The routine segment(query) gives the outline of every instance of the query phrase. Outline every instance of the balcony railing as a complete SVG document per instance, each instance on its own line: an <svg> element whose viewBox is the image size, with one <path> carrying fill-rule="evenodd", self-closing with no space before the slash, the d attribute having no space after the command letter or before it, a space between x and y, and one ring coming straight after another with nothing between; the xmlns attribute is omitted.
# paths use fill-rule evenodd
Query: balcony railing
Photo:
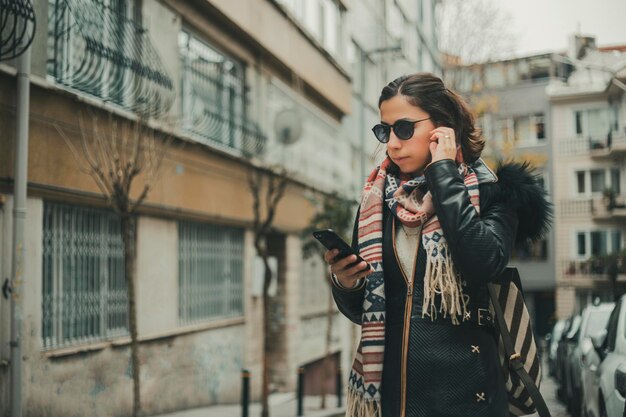
<svg viewBox="0 0 626 417"><path fill-rule="evenodd" d="M183 30L179 37L179 52L181 67L181 89L180 94L183 118L183 129L197 141L248 156L258 156L264 152L267 140L260 127L248 117L247 88L245 80L245 69L242 64L217 50L191 33Z"/></svg>
<svg viewBox="0 0 626 417"><path fill-rule="evenodd" d="M29 0L0 0L0 61L12 59L22 54L31 44L35 34L36 20L32 4Z"/></svg>
<svg viewBox="0 0 626 417"><path fill-rule="evenodd" d="M615 216L621 216L622 211L626 209L625 196L621 195L614 196L613 203L608 202L607 197L601 197L578 199L565 199L560 201L559 206L560 215L568 218L582 216L587 217L592 216L595 218L609 218Z"/></svg>
<svg viewBox="0 0 626 417"><path fill-rule="evenodd" d="M48 73L56 82L99 98L145 116L160 116L167 112L173 102L175 96L172 82L149 38L147 31L134 20L131 7L135 2L111 2L116 7L111 7L100 0L49 0Z"/></svg>
<svg viewBox="0 0 626 417"><path fill-rule="evenodd" d="M560 152L564 155L575 155L588 154L595 158L599 158L616 155L618 153L626 153L626 130L616 132L614 131L604 135L591 135L584 137L578 137L564 138L560 139Z"/></svg>
<svg viewBox="0 0 626 417"><path fill-rule="evenodd" d="M611 271L611 267L619 275L626 274L626 264L622 259L612 264L604 257L595 258L591 258L586 260L562 260L563 273L567 276L573 276L578 275L601 278L606 278Z"/></svg>

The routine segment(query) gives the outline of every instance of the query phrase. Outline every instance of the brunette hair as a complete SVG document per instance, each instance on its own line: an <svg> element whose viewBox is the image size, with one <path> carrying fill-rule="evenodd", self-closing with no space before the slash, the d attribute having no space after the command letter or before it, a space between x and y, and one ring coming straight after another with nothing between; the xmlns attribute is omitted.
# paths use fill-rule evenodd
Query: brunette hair
<svg viewBox="0 0 626 417"><path fill-rule="evenodd" d="M472 163L479 158L485 145L485 141L479 129L475 128L475 118L465 101L455 92L447 89L440 78L430 73L416 73L397 78L384 87L379 98L379 107L385 101L397 95L402 95L411 104L419 107L427 113L435 126L446 126L454 129L457 140L461 146L465 163Z"/></svg>

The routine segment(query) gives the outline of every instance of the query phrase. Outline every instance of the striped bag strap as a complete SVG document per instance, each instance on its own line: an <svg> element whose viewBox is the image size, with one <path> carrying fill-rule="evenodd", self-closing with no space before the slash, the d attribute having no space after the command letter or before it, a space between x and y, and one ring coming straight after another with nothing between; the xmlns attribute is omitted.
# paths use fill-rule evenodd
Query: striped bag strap
<svg viewBox="0 0 626 417"><path fill-rule="evenodd" d="M507 326L502 308L498 298L498 292L494 283L489 283L488 286L489 295L494 309L498 327L509 363L509 367L516 372L532 399L538 413L540 417L551 417L550 412L536 384L526 370L519 354L515 352L514 341ZM509 285L516 285L510 282Z"/></svg>

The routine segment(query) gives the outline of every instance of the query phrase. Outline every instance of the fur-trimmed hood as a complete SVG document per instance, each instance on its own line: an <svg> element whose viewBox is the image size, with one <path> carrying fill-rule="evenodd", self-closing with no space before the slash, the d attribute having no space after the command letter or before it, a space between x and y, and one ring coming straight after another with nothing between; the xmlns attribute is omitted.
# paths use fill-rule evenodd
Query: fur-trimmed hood
<svg viewBox="0 0 626 417"><path fill-rule="evenodd" d="M547 194L539 184L538 177L528 163L506 162L499 164L494 172L497 177L496 184L499 190L498 194L500 200L505 202L511 207L517 210L519 223L516 238L518 244L528 240L533 241L546 237L551 227L553 216L553 204L546 200Z"/></svg>

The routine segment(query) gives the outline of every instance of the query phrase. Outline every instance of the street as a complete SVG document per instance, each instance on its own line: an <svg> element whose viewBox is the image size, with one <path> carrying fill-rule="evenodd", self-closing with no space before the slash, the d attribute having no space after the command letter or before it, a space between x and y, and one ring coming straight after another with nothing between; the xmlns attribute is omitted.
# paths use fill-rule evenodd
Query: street
<svg viewBox="0 0 626 417"><path fill-rule="evenodd" d="M556 381L552 377L548 376L547 371L547 366L544 366L543 369L544 375L540 389L541 392L551 413L551 417L569 417L570 415L567 411L565 406L557 399L556 391L557 387ZM537 413L530 415L533 417L538 417Z"/></svg>

